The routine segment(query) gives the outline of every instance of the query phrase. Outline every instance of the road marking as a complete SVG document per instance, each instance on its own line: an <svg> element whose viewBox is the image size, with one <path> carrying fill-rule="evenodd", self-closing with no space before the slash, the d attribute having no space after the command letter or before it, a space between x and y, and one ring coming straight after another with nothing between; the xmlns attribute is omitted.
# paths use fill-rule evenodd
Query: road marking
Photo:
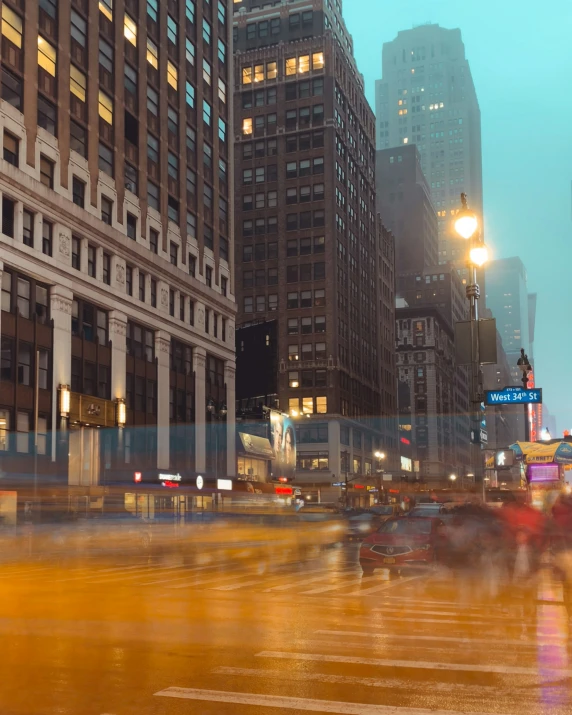
<svg viewBox="0 0 572 715"><path fill-rule="evenodd" d="M308 595L319 594L339 589L348 587L355 584L374 581L379 581L379 576L370 576L338 582L337 584L333 585L324 586L306 591L300 592L304 595Z"/></svg>
<svg viewBox="0 0 572 715"><path fill-rule="evenodd" d="M393 634L373 633L354 631L328 630L318 630L314 632L317 635L348 636L354 636L378 639L389 639L423 641L432 641L456 643L469 645L474 644L497 645L501 647L508 645L522 647L536 647L536 643L533 639L528 642L520 640L508 640L504 639L495 643L491 643L491 639L484 639L465 637L458 637L434 635L415 635Z"/></svg>
<svg viewBox="0 0 572 715"><path fill-rule="evenodd" d="M522 620L522 619L510 617L507 615L486 615L475 612L471 613L460 613L461 608L456 612L437 611L421 610L416 608L415 613L423 616L428 615L450 616L454 617L458 620L463 619L469 619L474 622L475 619L482 620L488 622L492 620L499 620L503 622L514 620ZM375 612L384 613L386 612L395 613L399 609L389 606L384 607L377 607L371 611ZM357 595L361 592L358 591L349 595Z"/></svg>
<svg viewBox="0 0 572 715"><path fill-rule="evenodd" d="M379 688L403 688L409 691L420 691L427 694L427 681L414 682L409 679L389 678L378 678L336 675L317 673L288 671L288 681L316 681L322 683L356 685ZM450 693L452 688L474 694L491 696L491 691L498 693L509 691L510 687L485 684L469 684L442 682L431 682L431 691L441 691ZM214 669L210 672L215 675L236 676L277 679L283 682L284 678L284 670L278 670L239 668L222 666Z"/></svg>
<svg viewBox="0 0 572 715"><path fill-rule="evenodd" d="M417 708L410 708L334 701L258 694L175 687L171 687L155 693L155 696L169 697L212 702L307 711L337 713L341 715L462 715L449 710L433 710ZM486 715L482 713L472 713L472 715Z"/></svg>
<svg viewBox="0 0 572 715"><path fill-rule="evenodd" d="M243 587L247 587L247 586L260 584L260 579L256 579L258 580L253 580L236 584L232 584L210 588L209 590L226 591L237 590Z"/></svg>
<svg viewBox="0 0 572 715"><path fill-rule="evenodd" d="M208 577L197 580L186 580L185 582L165 587L171 589L178 589L187 588L217 582L221 582L243 578L252 576L252 572L240 571L239 572L225 576L219 574L215 575L211 574ZM182 579L178 578L173 580L178 581ZM184 578L188 579L188 575Z"/></svg>
<svg viewBox="0 0 572 715"><path fill-rule="evenodd" d="M18 571L13 571L9 573L4 573L0 574L0 578L3 579L10 578L14 576L18 576L22 575L31 574L32 575L41 571L49 570L52 567L46 566L39 567L28 567L22 570Z"/></svg>
<svg viewBox="0 0 572 715"><path fill-rule="evenodd" d="M51 583L59 583L80 580L90 576L91 575L95 577L99 574L103 574L107 573L137 569L142 569L141 565L132 565L130 566L123 566L104 569L82 569L80 573L77 573L73 576L60 579L56 579Z"/></svg>
<svg viewBox="0 0 572 715"><path fill-rule="evenodd" d="M516 675L533 676L538 675L538 669L515 666L445 663L420 661L397 660L370 658L364 658L352 656L317 654L268 651L263 651L256 654L256 657L275 658L279 659L358 664L386 667L452 671L494 673L508 675ZM572 670L566 669L551 669L551 676L563 676L568 677L572 675Z"/></svg>
<svg viewBox="0 0 572 715"><path fill-rule="evenodd" d="M180 566L161 567L149 566L141 567L141 573L132 573L109 577L93 579L89 581L90 584L109 583L126 579L135 579L149 576L152 572L153 573L179 570L186 567L184 565Z"/></svg>
<svg viewBox="0 0 572 715"><path fill-rule="evenodd" d="M163 580L155 580L148 582L144 582L139 585L151 585L168 583L172 583L179 580L188 579L191 574L201 571L208 570L215 570L220 568L220 564L214 565L210 564L210 565L201 566L189 569L188 573L183 576L175 578L171 578ZM203 582L200 581L194 581L195 584Z"/></svg>
<svg viewBox="0 0 572 715"><path fill-rule="evenodd" d="M386 590L388 590L411 581L419 579L423 577L423 575L416 575L400 579L399 581L387 582L381 585L375 586L371 588L353 591L345 595L351 596L353 595L360 596L367 595ZM380 611L384 609L378 609L375 611Z"/></svg>
<svg viewBox="0 0 572 715"><path fill-rule="evenodd" d="M277 586L271 587L262 591L265 593L277 591L282 591L317 582L324 579L325 574L332 572L329 568L322 571L320 576L314 576L311 578L295 582L291 582ZM351 568L344 569L338 572L340 574L348 574L357 570L353 567Z"/></svg>

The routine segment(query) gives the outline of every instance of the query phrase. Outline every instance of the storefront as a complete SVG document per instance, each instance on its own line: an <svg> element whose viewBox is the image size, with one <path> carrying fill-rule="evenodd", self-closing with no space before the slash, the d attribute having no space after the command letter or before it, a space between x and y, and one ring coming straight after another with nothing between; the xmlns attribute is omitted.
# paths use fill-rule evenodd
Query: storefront
<svg viewBox="0 0 572 715"><path fill-rule="evenodd" d="M267 483L271 477L271 467L273 456L273 448L268 438L239 431L237 442L237 476L240 481L247 481L259 483Z"/></svg>

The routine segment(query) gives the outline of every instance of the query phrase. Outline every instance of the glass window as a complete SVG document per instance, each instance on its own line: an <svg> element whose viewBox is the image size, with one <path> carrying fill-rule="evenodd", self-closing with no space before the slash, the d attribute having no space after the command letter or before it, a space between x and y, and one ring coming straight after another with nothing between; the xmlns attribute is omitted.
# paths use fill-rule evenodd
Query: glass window
<svg viewBox="0 0 572 715"><path fill-rule="evenodd" d="M38 35L38 65L54 78L56 74L56 49L46 40L42 37Z"/></svg>
<svg viewBox="0 0 572 715"><path fill-rule="evenodd" d="M72 64L70 66L70 91L82 102L86 102L86 92L87 80L85 75Z"/></svg>
<svg viewBox="0 0 572 715"><path fill-rule="evenodd" d="M125 14L124 19L124 36L128 42L134 46L138 45L137 44L137 27L136 23L129 15Z"/></svg>
<svg viewBox="0 0 572 715"><path fill-rule="evenodd" d="M30 385L32 360L32 345L26 342L20 341L18 348L18 359L17 376L18 384L29 386Z"/></svg>
<svg viewBox="0 0 572 715"><path fill-rule="evenodd" d="M18 453L27 453L29 450L29 429L30 415L26 412L17 412L17 424L16 447Z"/></svg>
<svg viewBox="0 0 572 715"><path fill-rule="evenodd" d="M14 339L6 336L2 336L1 341L1 356L0 379L8 381L13 381L14 355Z"/></svg>
<svg viewBox="0 0 572 715"><path fill-rule="evenodd" d="M158 48L156 44L149 38L147 38L147 51L146 53L147 61L154 69L158 69Z"/></svg>
<svg viewBox="0 0 572 715"><path fill-rule="evenodd" d="M111 125L113 124L113 102L112 98L100 90L99 93L99 101L98 106L99 116L106 122Z"/></svg>
<svg viewBox="0 0 572 715"><path fill-rule="evenodd" d="M2 35L20 50L22 47L22 36L23 27L22 18L4 3L2 5Z"/></svg>
<svg viewBox="0 0 572 715"><path fill-rule="evenodd" d="M176 91L178 90L178 71L175 65L170 61L168 61L167 66L167 80L169 85Z"/></svg>

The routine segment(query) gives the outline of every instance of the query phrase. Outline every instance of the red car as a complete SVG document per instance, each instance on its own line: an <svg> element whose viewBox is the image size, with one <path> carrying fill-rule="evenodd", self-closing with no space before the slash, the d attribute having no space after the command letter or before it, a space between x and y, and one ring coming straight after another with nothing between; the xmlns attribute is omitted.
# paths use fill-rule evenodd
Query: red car
<svg viewBox="0 0 572 715"><path fill-rule="evenodd" d="M360 550L360 564L365 574L372 574L375 568L383 568L398 569L410 567L429 566L441 558L445 544L444 525L440 518L406 517L391 518L384 522L377 531L368 536L362 543Z"/></svg>

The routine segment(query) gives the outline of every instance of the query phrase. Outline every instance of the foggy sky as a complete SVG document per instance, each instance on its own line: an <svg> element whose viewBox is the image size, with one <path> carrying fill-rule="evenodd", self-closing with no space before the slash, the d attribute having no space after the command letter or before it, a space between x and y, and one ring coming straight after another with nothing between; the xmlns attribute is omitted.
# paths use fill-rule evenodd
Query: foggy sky
<svg viewBox="0 0 572 715"><path fill-rule="evenodd" d="M544 404L557 419L558 430L572 429L572 214L571 197L572 163L572 0L554 0L542 6L531 2L487 0L460 2L456 0L344 0L344 17L354 39L355 53L359 68L365 77L368 101L375 110L374 82L381 77L381 52L383 43L394 39L399 31L428 22L461 30L481 109L482 127L484 211L487 242L494 257L502 258L519 255L527 268L529 292L538 292L536 328L534 349L536 384L544 389Z"/></svg>

